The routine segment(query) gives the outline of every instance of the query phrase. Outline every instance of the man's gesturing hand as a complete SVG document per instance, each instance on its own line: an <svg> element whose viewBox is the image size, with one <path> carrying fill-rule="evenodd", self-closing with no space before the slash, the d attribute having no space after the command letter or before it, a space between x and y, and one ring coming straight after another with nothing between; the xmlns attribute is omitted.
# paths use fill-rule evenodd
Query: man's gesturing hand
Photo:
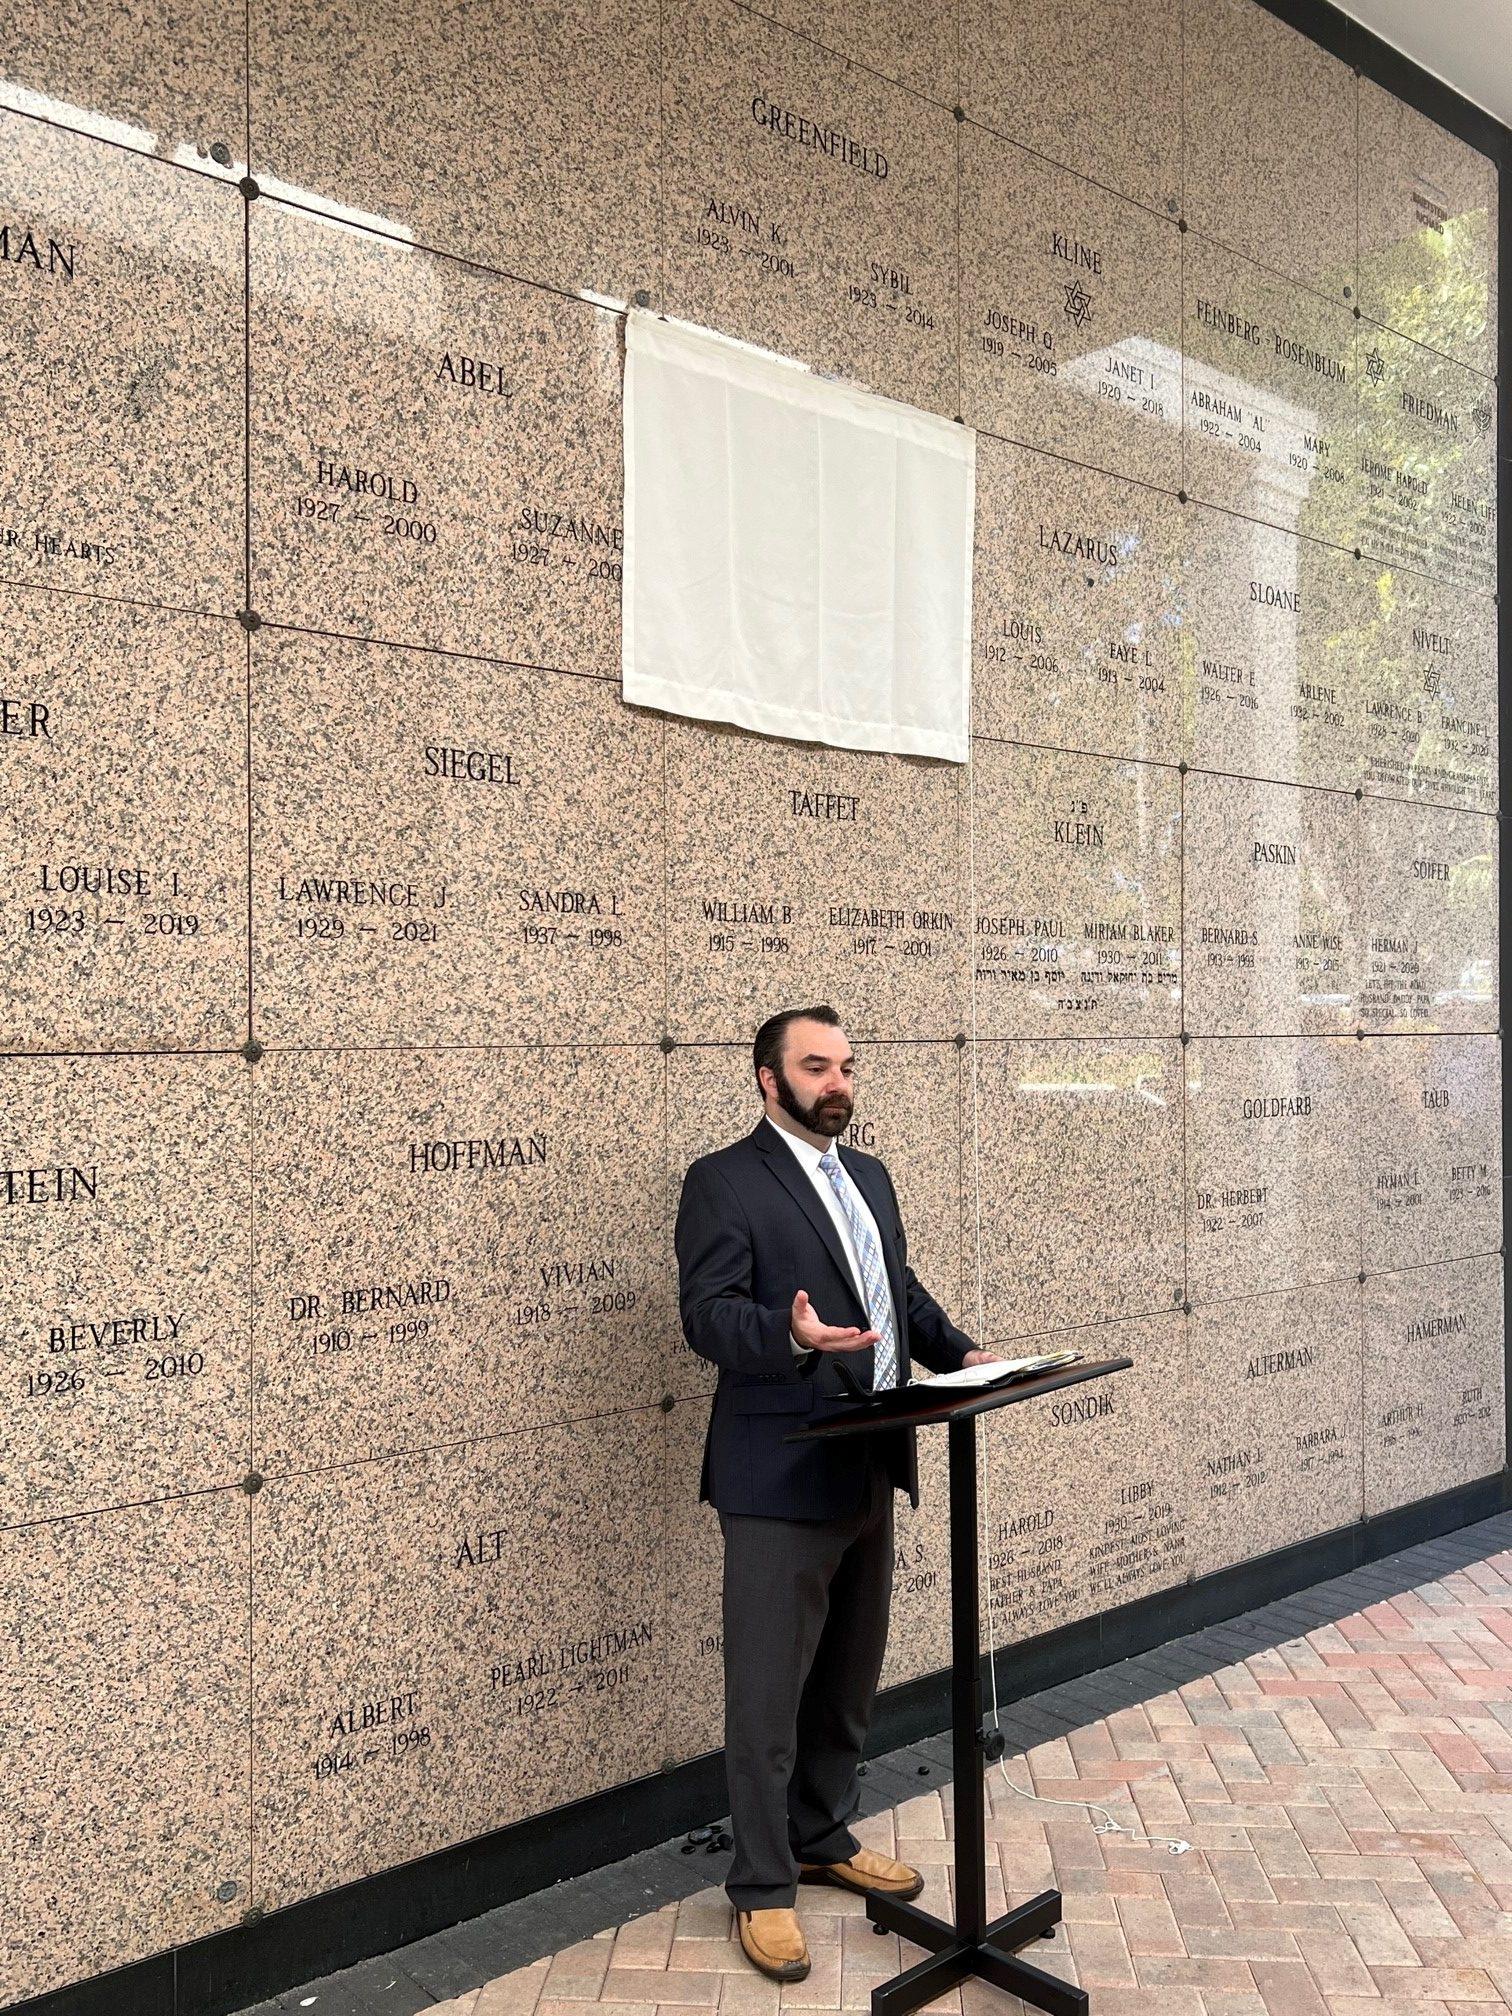
<svg viewBox="0 0 1512 2016"><path fill-rule="evenodd" d="M824 1351L856 1351L879 1342L879 1333L874 1330L860 1330L854 1327L839 1327L826 1325L820 1320L805 1291L799 1290L795 1296L790 1315L792 1333L803 1347Z"/></svg>

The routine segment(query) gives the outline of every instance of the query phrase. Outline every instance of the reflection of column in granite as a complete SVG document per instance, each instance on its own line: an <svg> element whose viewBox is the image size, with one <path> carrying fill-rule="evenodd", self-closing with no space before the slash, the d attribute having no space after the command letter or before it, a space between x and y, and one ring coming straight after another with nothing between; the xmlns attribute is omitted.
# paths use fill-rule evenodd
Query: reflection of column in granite
<svg viewBox="0 0 1512 2016"><path fill-rule="evenodd" d="M1494 1254L1393 1273L1371 1274L1365 1286L1365 1512L1372 1514L1488 1476L1502 1465L1505 1454L1503 1264Z"/></svg>

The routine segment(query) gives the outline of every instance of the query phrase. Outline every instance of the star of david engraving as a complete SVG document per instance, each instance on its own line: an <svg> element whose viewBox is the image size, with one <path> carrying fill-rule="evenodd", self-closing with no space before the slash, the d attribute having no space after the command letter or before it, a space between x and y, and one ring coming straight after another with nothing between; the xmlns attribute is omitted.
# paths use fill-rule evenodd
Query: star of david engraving
<svg viewBox="0 0 1512 2016"><path fill-rule="evenodd" d="M1426 670L1423 689L1426 695L1436 695L1439 688L1439 667L1435 664L1430 664Z"/></svg>
<svg viewBox="0 0 1512 2016"><path fill-rule="evenodd" d="M1372 348L1366 359L1367 377L1372 384L1378 384L1383 381L1385 374L1385 362L1377 348Z"/></svg>
<svg viewBox="0 0 1512 2016"><path fill-rule="evenodd" d="M1092 319L1092 300L1079 279L1065 286L1065 314L1077 329L1083 328Z"/></svg>

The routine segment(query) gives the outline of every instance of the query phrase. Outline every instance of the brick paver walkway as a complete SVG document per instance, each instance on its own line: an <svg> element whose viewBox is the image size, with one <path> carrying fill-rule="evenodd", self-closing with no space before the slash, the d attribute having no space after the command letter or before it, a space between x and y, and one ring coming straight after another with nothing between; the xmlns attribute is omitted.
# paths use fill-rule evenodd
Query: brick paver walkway
<svg viewBox="0 0 1512 2016"><path fill-rule="evenodd" d="M1065 1924L1027 1956L1089 1988L1094 2016L1463 2016L1512 2006L1512 1551L1499 1551L1074 1728L1006 1760L1015 1781L1048 1797L1103 1800L1121 1820L1192 1843L1187 1855L1096 1832L1089 1818L1016 1799L989 1769L990 1912L1054 1884L1065 1894ZM780 2010L865 2010L871 1987L921 1955L871 1928L859 1897L805 1885L797 1900L814 1961L808 1979L780 1988L751 1971L735 1942L723 1890L706 1887L445 2000L421 1995L433 2016L773 2016ZM951 1794L936 1785L857 1824L866 1844L903 1857L926 1873L925 1907L950 1915ZM450 1953L448 1933L396 1955L398 1980L368 1961L360 2007L376 2008L428 1976L416 1953ZM930 2006L957 2016L1019 2016L1024 2004L974 1982ZM354 1973L277 2005L333 2016ZM942 1754L938 1739L906 1755Z"/></svg>

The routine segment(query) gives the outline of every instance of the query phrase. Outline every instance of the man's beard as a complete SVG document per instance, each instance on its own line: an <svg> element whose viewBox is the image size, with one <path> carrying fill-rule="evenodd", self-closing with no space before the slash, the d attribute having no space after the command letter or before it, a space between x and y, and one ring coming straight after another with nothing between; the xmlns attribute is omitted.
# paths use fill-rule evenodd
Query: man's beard
<svg viewBox="0 0 1512 2016"><path fill-rule="evenodd" d="M853 1100L846 1094L826 1094L811 1106L803 1103L797 1096L780 1066L774 1067L779 1105L797 1122L810 1132L836 1137L848 1127L853 1110Z"/></svg>

